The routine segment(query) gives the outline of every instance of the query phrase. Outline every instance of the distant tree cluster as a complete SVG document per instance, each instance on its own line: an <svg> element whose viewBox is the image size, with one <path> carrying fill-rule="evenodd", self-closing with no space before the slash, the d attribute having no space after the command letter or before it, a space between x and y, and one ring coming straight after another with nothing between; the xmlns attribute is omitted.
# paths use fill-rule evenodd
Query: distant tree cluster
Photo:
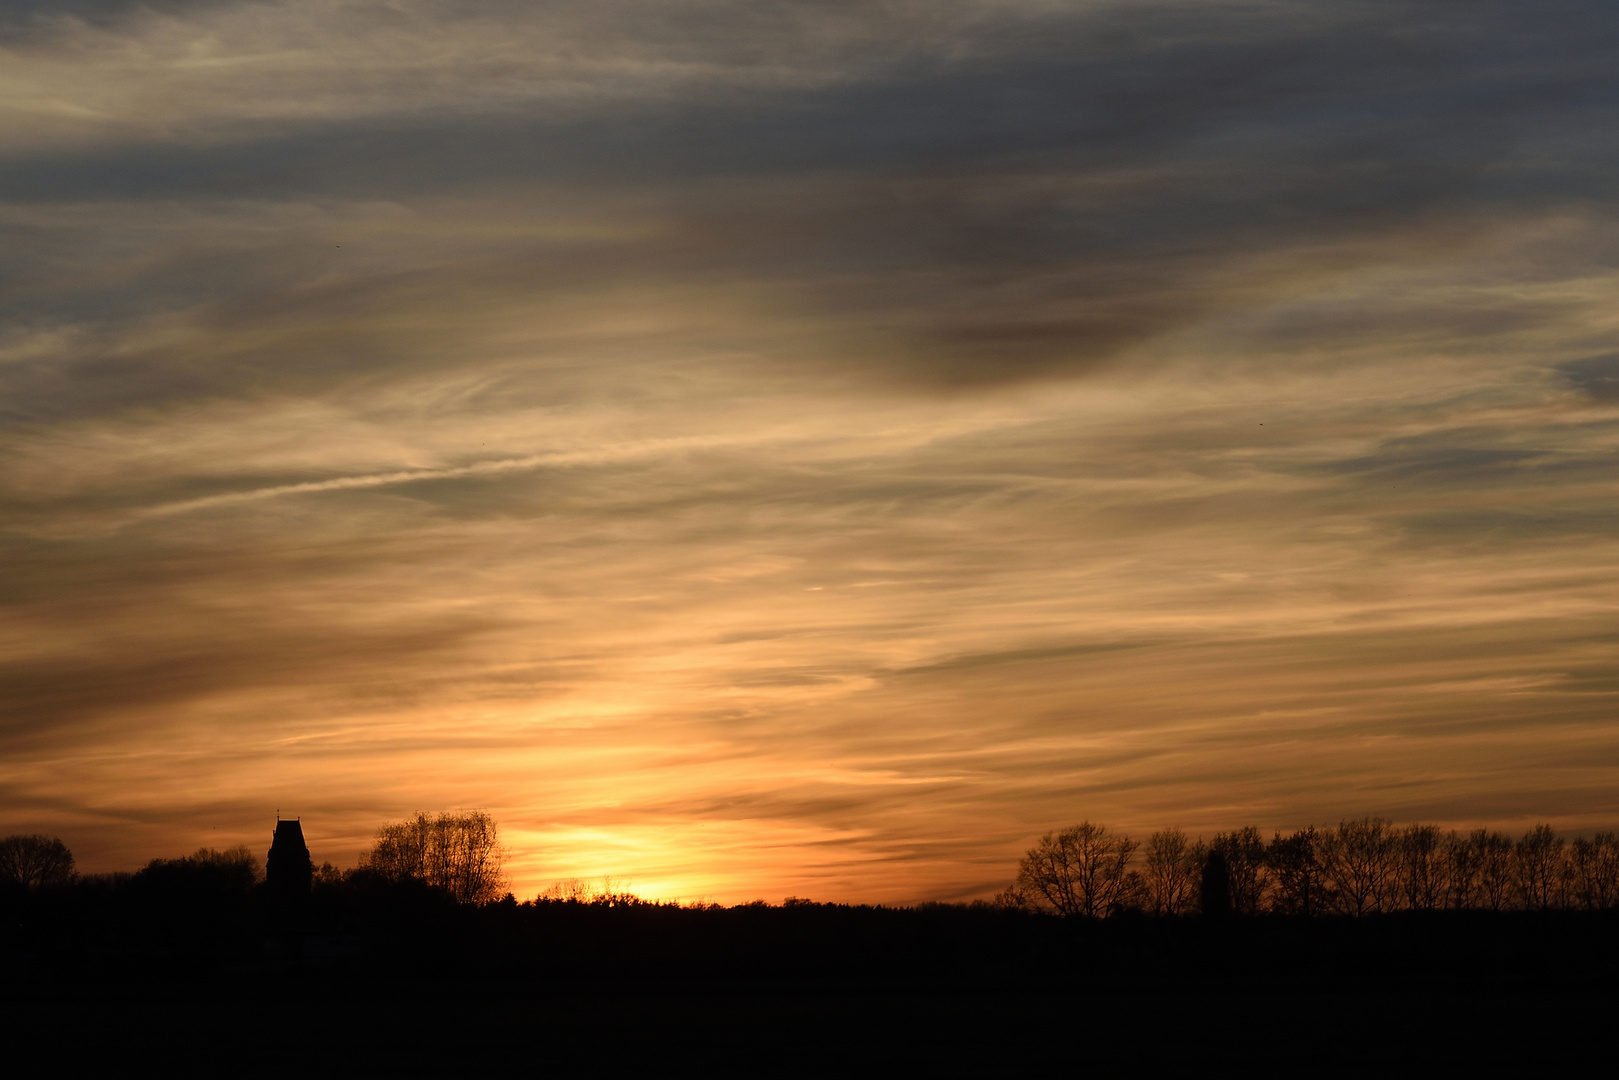
<svg viewBox="0 0 1619 1080"><path fill-rule="evenodd" d="M1312 827L1266 840L1254 826L1214 836L1213 841L1191 840L1178 828L1152 833L1143 850L1136 840L1089 822L1046 834L1021 859L1015 884L998 898L1000 905L1099 918L1131 909L1161 915L1221 913L1362 916L1406 910L1606 910L1619 906L1619 837L1610 831L1566 842L1547 825L1539 825L1516 840L1501 832L1480 829L1464 834L1418 823L1400 827L1380 818L1362 818L1319 830Z"/></svg>
<svg viewBox="0 0 1619 1080"><path fill-rule="evenodd" d="M221 892L245 892L264 880L264 872L256 855L244 845L224 850L201 848L191 855L173 859L153 859L135 877L149 880L208 882Z"/></svg>
<svg viewBox="0 0 1619 1080"><path fill-rule="evenodd" d="M615 907L644 905L655 902L646 900L633 893L628 882L605 876L598 882L575 878L559 880L536 895L536 903L568 903Z"/></svg>
<svg viewBox="0 0 1619 1080"><path fill-rule="evenodd" d="M461 903L484 903L499 899L507 887L503 872L504 850L498 841L498 826L485 810L456 813L441 812L433 817L419 811L414 817L381 828L374 847L364 856L362 867L392 881L416 880L443 891Z"/></svg>

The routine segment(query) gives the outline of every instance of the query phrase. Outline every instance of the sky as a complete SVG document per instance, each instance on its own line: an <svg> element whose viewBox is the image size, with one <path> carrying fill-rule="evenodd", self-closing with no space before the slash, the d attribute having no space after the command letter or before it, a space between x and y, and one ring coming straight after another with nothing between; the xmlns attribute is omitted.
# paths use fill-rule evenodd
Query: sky
<svg viewBox="0 0 1619 1080"><path fill-rule="evenodd" d="M1086 819L1129 832L1296 828L1367 815L1521 831L1542 820L1571 835L1619 824L1619 28L1609 4L1327 0L802 2L422 0L23 0L0 12L0 831L60 835L86 871L125 870L205 846L267 849L276 814L301 817L315 860L353 866L380 825L420 810L486 808L499 823L520 898L558 879L611 877L645 896L730 903L761 897L897 903L991 896L1040 833Z"/></svg>

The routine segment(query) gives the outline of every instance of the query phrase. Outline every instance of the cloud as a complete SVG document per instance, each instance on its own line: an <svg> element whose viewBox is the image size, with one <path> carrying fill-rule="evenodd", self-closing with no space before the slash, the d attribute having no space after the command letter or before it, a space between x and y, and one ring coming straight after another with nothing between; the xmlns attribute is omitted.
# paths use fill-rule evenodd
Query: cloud
<svg viewBox="0 0 1619 1080"><path fill-rule="evenodd" d="M1619 353L1584 358L1563 363L1556 368L1572 385L1588 394L1595 400L1605 402L1619 399Z"/></svg>
<svg viewBox="0 0 1619 1080"><path fill-rule="evenodd" d="M152 200L405 204L456 196L478 245L460 239L454 265L423 265L419 248L388 274L315 289L354 222L349 213L312 214L276 249L207 231L219 215L167 236L126 266L140 282L97 289L56 285L57 318L170 309L181 298L284 294L294 307L264 313L284 324L320 302L393 310L405 292L540 292L593 277L694 281L728 289L739 275L773 285L852 335L870 373L955 386L1085 370L1267 291L1240 271L1265 256L1305 275L1324 246L1381 259L1400 236L1443 233L1605 199L1606 148L1562 135L1602 125L1612 104L1602 28L1580 4L1528 24L1509 7L1478 6L1435 21L1427 8L1295 4L1267 10L1083 6L1064 18L1043 7L955 7L932 20L915 7L861 16L854 8L816 17L795 4L727 23L716 11L595 13L560 5L530 19L495 6L419 7L367 49L377 15L362 6L244 6L113 20L118 41L236 27L251 63L169 64L228 92L183 94L169 135L95 138L76 149L19 147L0 166L0 194L18 205L113 201L144 217ZM557 109L549 74L507 83L461 69L491 36L529 53L534 40L576 57L583 102ZM543 237L559 192L566 213L609 222L635 203L645 234L592 244ZM413 88L366 105L316 106L360 93L297 74L318 58L369 89L367 64L382 64ZM260 79L256 109L309 101L285 116L212 129L201 115ZM24 224L14 248L31 266L50 260L52 237ZM74 57L42 46L21 51L42 69L81 81ZM63 273L83 278L72 257L90 242L68 232ZM269 33L291 34L300 49L262 51ZM277 378L258 363L240 378ZM816 77L779 78L781 64Z"/></svg>
<svg viewBox="0 0 1619 1080"><path fill-rule="evenodd" d="M489 806L514 840L520 886L614 872L662 895L900 900L978 895L999 887L1028 837L1084 816L1132 829L1286 827L1363 814L1612 827L1613 393L1612 21L1599 4L897 5L420 3L34 4L0 23L0 559L0 808L17 829L61 831L91 870L261 835L266 808L300 806L321 859L352 860L380 821L426 807Z"/></svg>

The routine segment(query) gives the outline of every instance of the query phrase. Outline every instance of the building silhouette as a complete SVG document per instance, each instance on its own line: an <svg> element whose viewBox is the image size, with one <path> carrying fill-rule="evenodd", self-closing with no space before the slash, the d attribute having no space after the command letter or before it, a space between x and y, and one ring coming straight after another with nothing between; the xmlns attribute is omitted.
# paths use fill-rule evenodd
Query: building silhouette
<svg viewBox="0 0 1619 1080"><path fill-rule="evenodd" d="M313 872L312 860L302 832L300 819L284 820L278 817L271 846L266 859L266 884L269 891L278 896L293 898L306 896L311 888Z"/></svg>

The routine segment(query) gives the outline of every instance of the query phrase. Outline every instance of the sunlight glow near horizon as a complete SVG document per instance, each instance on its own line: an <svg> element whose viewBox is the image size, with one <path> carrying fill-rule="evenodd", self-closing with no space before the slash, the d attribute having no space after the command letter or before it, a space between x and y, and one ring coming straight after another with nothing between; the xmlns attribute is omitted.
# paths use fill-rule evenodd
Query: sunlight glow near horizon
<svg viewBox="0 0 1619 1080"><path fill-rule="evenodd" d="M793 4L598 5L209 3L161 11L110 1L0 17L0 239L0 827L60 835L90 872L242 841L263 854L277 805L302 813L315 859L352 866L379 826L419 810L484 807L500 822L520 898L565 878L622 880L650 898L904 902L992 895L1036 835L1084 818L1132 832L1298 827L1360 816L1576 832L1619 825L1619 489L1619 221L1612 188L1615 29L1601 5L1561 2L1538 15L1373 3L1179 6L949 3L868 11Z"/></svg>

